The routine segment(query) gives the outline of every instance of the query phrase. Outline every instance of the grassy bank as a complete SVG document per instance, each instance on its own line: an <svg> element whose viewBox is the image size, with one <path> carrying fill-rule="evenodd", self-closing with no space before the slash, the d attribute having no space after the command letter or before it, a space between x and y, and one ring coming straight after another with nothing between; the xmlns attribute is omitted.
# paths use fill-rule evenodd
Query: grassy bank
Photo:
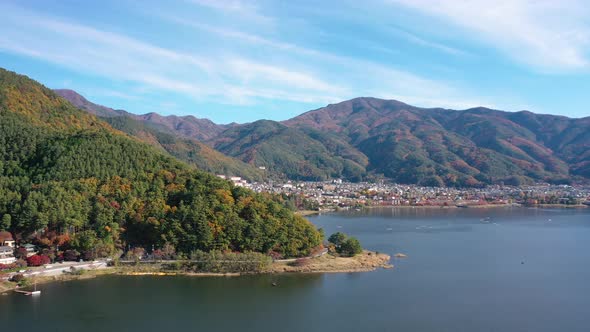
<svg viewBox="0 0 590 332"><path fill-rule="evenodd" d="M201 272L182 269L170 269L170 263L165 262L122 265L95 270L86 270L80 274L65 274L53 276L39 276L29 280L38 284L54 282L64 282L74 280L92 279L98 276L109 275L148 276L184 276L207 277L232 277L247 274L292 273L340 273L372 271L381 268L393 268L389 263L391 256L365 250L360 254L353 257L340 257L329 254L314 258L299 259L293 262L274 262L257 271L249 272L225 272L221 273L206 271ZM0 282L0 293L8 292L16 288L17 284L13 282Z"/></svg>
<svg viewBox="0 0 590 332"><path fill-rule="evenodd" d="M385 254L365 250L361 253L353 257L340 257L328 254L312 259L304 259L291 263L273 263L269 272L274 273L337 273L360 272L372 271L381 268L393 268L390 264L390 256Z"/></svg>
<svg viewBox="0 0 590 332"><path fill-rule="evenodd" d="M0 294L1 294L5 292L9 291L15 288L16 287L16 283L8 282L3 282L5 281L1 282L0 283Z"/></svg>
<svg viewBox="0 0 590 332"><path fill-rule="evenodd" d="M275 262L258 271L252 272L234 272L226 273L204 272L193 272L180 269L178 270L171 270L164 264L144 264L133 266L118 267L115 273L126 275L160 275L164 276L173 275L198 276L237 276L246 274L287 273L337 273L360 272L372 271L381 268L389 268L394 267L389 264L391 256L366 250L359 254L353 257L342 257L329 254L314 258L305 258L290 262Z"/></svg>

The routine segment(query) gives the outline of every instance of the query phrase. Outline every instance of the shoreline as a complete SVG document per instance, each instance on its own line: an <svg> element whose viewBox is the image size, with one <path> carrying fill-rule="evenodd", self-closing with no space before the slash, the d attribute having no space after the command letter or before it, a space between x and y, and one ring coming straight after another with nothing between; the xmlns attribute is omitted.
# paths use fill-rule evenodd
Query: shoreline
<svg viewBox="0 0 590 332"><path fill-rule="evenodd" d="M294 213L296 214L305 217L305 216L309 216L318 215L322 213L322 211L308 210L299 210Z"/></svg>
<svg viewBox="0 0 590 332"><path fill-rule="evenodd" d="M569 205L561 204L538 204L534 205L526 205L523 207L538 208L563 208L567 209L576 208L590 208L590 205L582 204Z"/></svg>
<svg viewBox="0 0 590 332"><path fill-rule="evenodd" d="M590 205L580 204L576 205L554 204L523 205L515 203L509 204L485 204L459 205L446 205L448 206L440 205L372 205L360 207L360 211L356 211L352 207L347 209L343 208L320 210L322 211L304 210L296 211L295 213L303 217L320 215L322 214L342 212L359 212L363 210L368 210L372 209L385 208L414 209L445 209L474 208L500 208L523 207L527 207L532 208L536 207L549 208L590 208Z"/></svg>
<svg viewBox="0 0 590 332"><path fill-rule="evenodd" d="M455 206L457 205L446 206L424 205L425 206L409 205L376 205L363 207L362 209L389 208L398 208L407 209L412 208L417 209L421 208L430 209L460 209L483 208L590 208L590 205L582 204L571 205L561 204L543 204L525 205L515 203L511 204L489 204L473 205ZM342 210L334 212L347 211L351 211L349 210Z"/></svg>
<svg viewBox="0 0 590 332"><path fill-rule="evenodd" d="M272 264L269 273L344 273L367 272L374 271L380 268L389 269L394 267L390 264L391 256L386 254L363 250L363 252L353 257L340 257L329 254L319 257L303 261L299 264L281 263L276 262Z"/></svg>
<svg viewBox="0 0 590 332"><path fill-rule="evenodd" d="M391 256L385 254L364 250L361 254L351 257L340 257L329 254L313 258L305 258L292 262L274 262L265 270L256 272L228 273L172 271L162 271L159 266L140 265L136 266L117 266L91 270L87 270L82 274L78 275L66 274L50 276L38 276L33 279L38 284L93 279L100 276L112 275L133 276L177 276L200 277L236 277L250 275L312 273L345 273L368 272L381 268L388 269L394 267L390 263ZM16 283L3 280L0 284L0 294L4 295L17 289L27 289L31 287L17 287Z"/></svg>
<svg viewBox="0 0 590 332"><path fill-rule="evenodd" d="M222 273L204 272L200 273L196 272L183 272L179 271L167 272L162 272L155 271L151 272L125 272L113 273L126 276L180 276L203 277L236 277L244 274L238 273ZM261 273L252 273L255 274L263 274Z"/></svg>
<svg viewBox="0 0 590 332"><path fill-rule="evenodd" d="M405 209L412 208L417 209L421 208L430 209L454 209L477 208L495 208L518 207L522 207L522 205L508 204L484 204L480 205L466 205L462 206L452 205L447 206L433 205L422 205L424 206L416 205L382 205L370 206L366 208L372 209L375 208L400 208Z"/></svg>
<svg viewBox="0 0 590 332"><path fill-rule="evenodd" d="M37 285L47 284L52 283L61 282L65 282L77 280L82 280L93 279L100 276L115 274L117 272L112 268L102 268L104 269L88 270L84 270L87 271L83 274L79 275L66 274L49 276L38 276L33 279ZM9 292L17 290L25 290L31 288L31 285L24 287L19 287L16 283L8 281L0 282L0 295L5 295Z"/></svg>

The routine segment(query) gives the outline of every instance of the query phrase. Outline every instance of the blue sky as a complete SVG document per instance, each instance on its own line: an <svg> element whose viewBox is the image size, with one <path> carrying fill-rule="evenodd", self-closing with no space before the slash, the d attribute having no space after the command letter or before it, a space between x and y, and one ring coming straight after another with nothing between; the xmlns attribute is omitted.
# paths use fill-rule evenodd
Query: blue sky
<svg viewBox="0 0 590 332"><path fill-rule="evenodd" d="M29 76L52 88L75 89L93 102L135 113L190 114L220 123L253 121L261 118L283 120L308 110L360 96L396 99L418 106L462 109L481 105L511 111L526 110L578 117L589 116L588 99L590 88L590 7L585 0L516 0L428 1L424 0L298 1L195 0L155 1L1 0L0 5L0 66Z"/></svg>

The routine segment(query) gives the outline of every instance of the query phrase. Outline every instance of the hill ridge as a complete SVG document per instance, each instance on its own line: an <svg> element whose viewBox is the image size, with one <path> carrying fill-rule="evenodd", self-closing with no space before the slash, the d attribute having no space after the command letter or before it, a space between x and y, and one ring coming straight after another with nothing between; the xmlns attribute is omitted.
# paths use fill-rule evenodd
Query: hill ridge
<svg viewBox="0 0 590 332"><path fill-rule="evenodd" d="M263 166L276 176L282 175L290 179L319 180L342 178L355 181L385 177L397 182L429 185L474 186L496 183L516 184L543 181L554 183L569 183L573 181L587 181L590 176L590 125L590 117L578 118L547 114L538 114L528 111L509 112L480 106L461 110L416 107L397 100L389 100L370 97L358 97L305 112L285 121L261 120L243 124L217 125L210 121L206 123L218 127L206 135L193 133L192 137L227 155L256 166ZM178 130L170 130L174 135L187 136Z"/></svg>
<svg viewBox="0 0 590 332"><path fill-rule="evenodd" d="M189 256L200 251L221 251L256 252L287 257L307 256L322 243L322 235L310 222L288 210L280 197L258 194L195 168L125 133L114 129L106 122L74 106L49 89L29 78L0 68L0 232L9 231L17 240L35 244L46 253L57 256L65 250L76 259L92 260L98 257L118 257L129 248L161 249Z"/></svg>

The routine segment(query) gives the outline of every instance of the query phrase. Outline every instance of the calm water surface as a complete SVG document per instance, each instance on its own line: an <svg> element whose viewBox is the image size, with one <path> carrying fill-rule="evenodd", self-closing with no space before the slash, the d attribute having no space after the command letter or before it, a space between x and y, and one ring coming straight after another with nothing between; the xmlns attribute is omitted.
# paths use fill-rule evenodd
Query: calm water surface
<svg viewBox="0 0 590 332"><path fill-rule="evenodd" d="M366 248L392 254L399 252L409 255L407 259L393 260L394 269L366 273L268 276L252 276L232 278L149 277L104 277L91 280L43 285L41 298L34 298L13 294L0 297L0 327L7 330L34 331L328 331L590 331L590 210L500 209L386 209L317 216L310 219L329 234L340 231L357 236ZM280 286L270 286L275 280Z"/></svg>

